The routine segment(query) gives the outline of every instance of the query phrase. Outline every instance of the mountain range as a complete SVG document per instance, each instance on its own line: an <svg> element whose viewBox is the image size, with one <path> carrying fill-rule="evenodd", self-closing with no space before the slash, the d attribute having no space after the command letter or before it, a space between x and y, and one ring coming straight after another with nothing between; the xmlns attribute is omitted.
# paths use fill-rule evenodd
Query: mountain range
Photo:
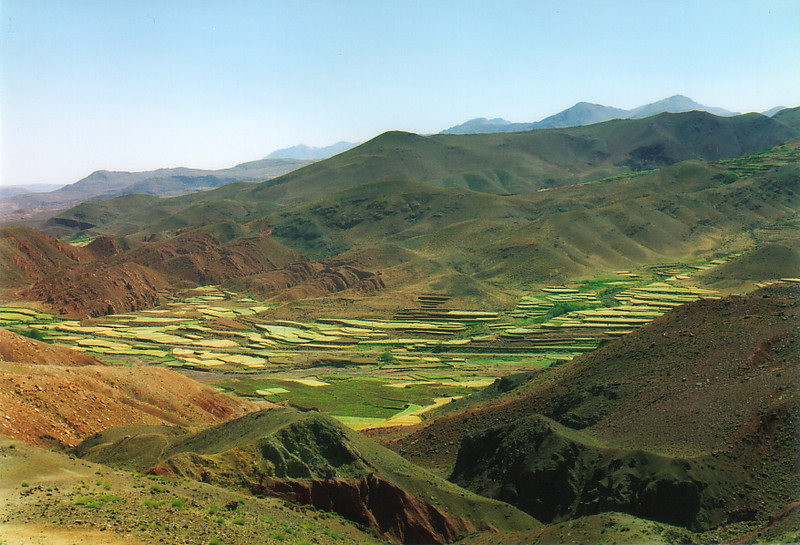
<svg viewBox="0 0 800 545"><path fill-rule="evenodd" d="M283 159L287 158L296 159L324 159L338 154L359 145L356 143L341 141L332 145L324 147L312 147L302 144L287 148L277 150L269 154L266 159Z"/></svg>
<svg viewBox="0 0 800 545"><path fill-rule="evenodd" d="M474 119L442 131L445 134L463 134L524 131L536 129L568 127L586 125L616 119L634 119L652 116L662 112L676 113L696 110L709 112L719 116L730 116L738 114L721 108L704 106L683 95L677 95L652 103L628 110L586 102L580 102L563 111L536 122L520 123L515 123L499 118L492 119L480 118Z"/></svg>
<svg viewBox="0 0 800 545"><path fill-rule="evenodd" d="M132 172L99 170L76 182L54 190L34 193L18 192L0 199L0 214L11 220L29 219L32 214L41 213L45 216L74 204L92 199L105 199L127 194L141 194L168 197L212 189L235 181L258 182L281 175L314 162L310 159L263 159L244 163L226 169L212 170L185 168L164 168L151 171Z"/></svg>
<svg viewBox="0 0 800 545"><path fill-rule="evenodd" d="M496 285L517 286L548 277L573 278L599 268L626 267L647 255L680 256L719 237L733 236L747 225L781 221L790 216L792 161L768 177L758 176L727 184L721 182L740 178L714 162L757 152L789 142L800 134L796 128L760 114L723 117L697 111L638 119L614 120L589 126L516 133L423 136L392 131L339 155L260 184L234 183L212 190L166 199L138 194L83 203L49 219L46 231L63 236L102 235L118 237L122 248L131 248L113 258L114 266L129 261L187 281L226 282L281 297L281 289L299 286L294 296L333 289L379 288L376 300L405 292L451 290L483 304L499 304L506 299ZM69 282L80 281L78 277L40 286L37 291L69 299ZM587 233L604 232L606 244L599 245ZM782 189L770 197L771 184L779 184Z"/></svg>
<svg viewBox="0 0 800 545"><path fill-rule="evenodd" d="M800 200L800 107L769 115L726 115L689 111L522 132L420 135L393 130L330 158L257 183L242 181L171 197L125 193L124 188L195 176L181 169L133 176L99 171L81 182L92 191L120 182L100 199L81 202L37 225L0 227L2 306L0 337L0 468L1 542L30 543L33 533L89 543L173 543L247 545L258 543L517 545L521 543L797 543L800 539L796 454L800 257L797 213ZM242 164L237 179L263 163Z"/></svg>

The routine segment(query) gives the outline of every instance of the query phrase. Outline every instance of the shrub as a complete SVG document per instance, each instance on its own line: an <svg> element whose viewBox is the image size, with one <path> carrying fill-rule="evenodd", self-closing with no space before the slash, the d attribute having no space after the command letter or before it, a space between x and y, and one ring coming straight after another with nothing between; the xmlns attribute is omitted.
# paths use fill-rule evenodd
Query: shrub
<svg viewBox="0 0 800 545"><path fill-rule="evenodd" d="M80 506L92 509L99 508L100 504L92 498L87 497L83 496L75 499L74 504Z"/></svg>
<svg viewBox="0 0 800 545"><path fill-rule="evenodd" d="M48 342L48 340L43 332L35 329L28 329L20 332L23 336L42 342Z"/></svg>
<svg viewBox="0 0 800 545"><path fill-rule="evenodd" d="M380 362L387 363L392 363L396 360L392 353L390 349L387 348L384 352L379 355L378 359Z"/></svg>

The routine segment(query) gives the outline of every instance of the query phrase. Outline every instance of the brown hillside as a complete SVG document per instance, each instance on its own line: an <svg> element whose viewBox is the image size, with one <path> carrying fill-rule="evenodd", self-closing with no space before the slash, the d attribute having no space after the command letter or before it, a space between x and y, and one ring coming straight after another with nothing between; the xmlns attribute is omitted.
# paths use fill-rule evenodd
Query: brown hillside
<svg viewBox="0 0 800 545"><path fill-rule="evenodd" d="M510 503L546 522L617 511L702 532L742 521L765 522L796 499L797 465L797 337L798 311L796 287L786 285L758 291L748 296L700 302L680 307L641 331L608 346L567 367L558 379L549 383L536 375L519 389L523 395L494 413L495 418L509 417L511 407L526 408L529 414L469 433L462 439L451 480L476 493Z"/></svg>
<svg viewBox="0 0 800 545"><path fill-rule="evenodd" d="M797 380L798 308L796 288L784 285L757 291L750 295L719 300L703 300L676 308L655 322L592 353L535 377L494 401L441 416L406 437L388 444L406 457L424 464L451 465L463 435L538 412L568 427L581 430L617 446L648 448L660 452L695 454L727 447L747 419L766 410L773 403L791 393Z"/></svg>
<svg viewBox="0 0 800 545"><path fill-rule="evenodd" d="M52 345L12 333L4 329L0 329L0 361L42 365L76 366L93 365L106 365L98 360L86 354L63 347Z"/></svg>
<svg viewBox="0 0 800 545"><path fill-rule="evenodd" d="M51 274L21 292L24 297L45 302L50 305L60 314L71 315L81 317L130 312L156 306L159 299L159 291L167 288L168 284L165 278L156 271L134 263L125 263L121 265L110 265L101 262Z"/></svg>
<svg viewBox="0 0 800 545"><path fill-rule="evenodd" d="M14 287L40 279L53 272L69 268L81 263L86 263L95 260L95 254L86 249L65 244L53 238L31 228L15 226L0 227L0 286L7 287Z"/></svg>
<svg viewBox="0 0 800 545"><path fill-rule="evenodd" d="M759 246L750 251L711 270L701 272L697 277L703 284L717 290L737 289L743 286L755 287L755 282L800 276L800 250L798 244L800 237L795 237L783 243L772 243Z"/></svg>
<svg viewBox="0 0 800 545"><path fill-rule="evenodd" d="M349 265L321 262L305 262L291 265L285 268L257 275L237 279L231 283L237 287L248 291L252 290L277 300L287 301L305 298L322 296L351 289L360 292L371 292L384 287L383 281L379 275Z"/></svg>
<svg viewBox="0 0 800 545"><path fill-rule="evenodd" d="M0 434L47 446L74 446L88 436L114 426L131 425L209 425L235 418L255 409L271 406L267 403L256 403L228 396L167 369L155 367L110 367L79 352L29 339L0 329L0 406L3 412L0 421Z"/></svg>
<svg viewBox="0 0 800 545"><path fill-rule="evenodd" d="M173 278L203 284L219 283L231 278L256 274L281 268L303 260L300 256L268 236L256 236L240 238L228 243L211 233L196 230L171 238L143 243L137 248L118 257L114 262L131 262L150 267Z"/></svg>
<svg viewBox="0 0 800 545"><path fill-rule="evenodd" d="M0 363L0 404L3 408L3 416L0 420L0 434L45 446L74 446L87 437L113 426L214 424L234 418L265 405L233 398L195 382L173 371L155 367L136 367L132 368L93 366L77 367L45 366Z"/></svg>

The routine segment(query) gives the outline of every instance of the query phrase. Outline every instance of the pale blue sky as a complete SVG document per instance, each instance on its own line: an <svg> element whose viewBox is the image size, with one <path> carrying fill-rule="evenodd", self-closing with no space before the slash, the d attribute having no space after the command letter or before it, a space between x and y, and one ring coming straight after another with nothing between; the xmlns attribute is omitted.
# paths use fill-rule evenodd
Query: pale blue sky
<svg viewBox="0 0 800 545"><path fill-rule="evenodd" d="M740 111L762 111L777 105L800 105L800 0L783 0L391 1L103 0L2 0L2 184L72 183L97 169L138 170L175 166L219 168L262 157L276 149L300 143L321 146L341 140L363 141L391 128L430 134L475 117L503 117L512 121L535 121L584 100L627 109L679 93L705 104Z"/></svg>

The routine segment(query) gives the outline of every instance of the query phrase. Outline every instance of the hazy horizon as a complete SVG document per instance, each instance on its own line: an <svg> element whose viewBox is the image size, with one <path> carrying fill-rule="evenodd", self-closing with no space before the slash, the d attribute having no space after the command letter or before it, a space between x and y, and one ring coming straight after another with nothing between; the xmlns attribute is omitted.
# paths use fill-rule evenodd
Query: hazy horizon
<svg viewBox="0 0 800 545"><path fill-rule="evenodd" d="M355 1L305 2L136 2L2 0L2 185L68 184L100 169L138 171L181 166L216 169L264 157L275 150L301 144L322 148L340 141L365 141L389 129L434 133L476 117L501 118L516 122L536 121L583 101L628 109L681 93L704 105L746 112L800 104L800 35L795 24L800 17L800 3L789 1L709 1L511 2L364 3Z"/></svg>

